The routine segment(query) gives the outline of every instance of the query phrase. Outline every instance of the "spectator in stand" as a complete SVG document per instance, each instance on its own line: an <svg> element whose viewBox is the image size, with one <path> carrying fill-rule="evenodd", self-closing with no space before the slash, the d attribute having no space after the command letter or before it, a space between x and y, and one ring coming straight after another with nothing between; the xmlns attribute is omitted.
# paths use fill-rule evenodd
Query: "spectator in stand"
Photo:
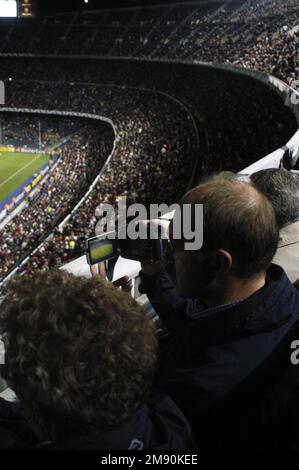
<svg viewBox="0 0 299 470"><path fill-rule="evenodd" d="M185 240L174 240L170 226L170 237L173 259L168 269L173 281L160 265L154 268L143 265L141 273L142 291L146 293L155 309L168 329L169 334L160 344L159 386L173 398L190 420L202 448L213 449L225 449L266 448L271 447L271 435L264 435L259 406L266 393L289 363L291 335L299 335L295 327L299 319L299 294L280 266L270 265L278 245L279 233L273 208L267 198L250 185L235 179L217 178L202 184L190 192L183 199L182 204L204 204L203 233L203 248L197 251L184 251Z"/></svg>
<svg viewBox="0 0 299 470"><path fill-rule="evenodd" d="M292 283L299 278L299 176L284 169L267 169L256 172L250 176L251 180L258 190L260 190L270 201L274 208L280 232L280 238L277 252L274 258L273 262L283 267Z"/></svg>
<svg viewBox="0 0 299 470"><path fill-rule="evenodd" d="M91 279L79 278L61 271L53 270L13 282L1 306L0 329L5 348L5 364L2 368L3 376L20 401L13 403L0 399L0 449L92 449L96 450L143 449L187 449L193 446L191 431L186 420L170 398L152 391L152 382L156 367L157 343L153 324L143 313L138 305L127 293L121 292L101 278Z"/></svg>

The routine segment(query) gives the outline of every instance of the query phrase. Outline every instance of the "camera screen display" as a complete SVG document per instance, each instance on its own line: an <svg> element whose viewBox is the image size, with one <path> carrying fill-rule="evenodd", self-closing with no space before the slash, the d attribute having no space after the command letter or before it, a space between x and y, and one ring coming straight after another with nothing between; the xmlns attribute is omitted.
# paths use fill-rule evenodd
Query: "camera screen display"
<svg viewBox="0 0 299 470"><path fill-rule="evenodd" d="M91 264L95 264L113 257L115 253L114 252L114 245L112 241L111 240L96 238L88 241L88 249L90 262Z"/></svg>
<svg viewBox="0 0 299 470"><path fill-rule="evenodd" d="M87 262L91 265L114 258L120 255L124 258L138 261L155 262L159 261L162 259L165 248L165 240L159 239L137 239L137 240L109 238L107 233L87 240L86 249Z"/></svg>

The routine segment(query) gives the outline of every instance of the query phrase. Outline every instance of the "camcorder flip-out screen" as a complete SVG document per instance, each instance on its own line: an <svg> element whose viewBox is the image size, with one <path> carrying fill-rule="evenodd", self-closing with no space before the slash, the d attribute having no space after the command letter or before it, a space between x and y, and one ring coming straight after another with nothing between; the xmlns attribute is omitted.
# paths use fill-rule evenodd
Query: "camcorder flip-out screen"
<svg viewBox="0 0 299 470"><path fill-rule="evenodd" d="M91 265L97 264L100 262L110 260L120 255L125 258L142 262L154 263L162 260L165 250L167 244L167 240L160 238L152 238L131 240L127 238L125 239L110 239L108 234L104 234L87 240L86 245L86 250L87 262Z"/></svg>
<svg viewBox="0 0 299 470"><path fill-rule="evenodd" d="M87 261L90 265L98 264L99 262L114 258L118 255L118 250L116 245L115 240L109 240L106 235L92 238L87 241L86 251Z"/></svg>

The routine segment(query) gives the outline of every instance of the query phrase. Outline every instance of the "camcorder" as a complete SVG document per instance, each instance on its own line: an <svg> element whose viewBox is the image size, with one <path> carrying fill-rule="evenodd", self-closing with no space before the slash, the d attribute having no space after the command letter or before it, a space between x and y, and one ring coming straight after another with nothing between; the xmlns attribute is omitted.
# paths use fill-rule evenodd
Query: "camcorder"
<svg viewBox="0 0 299 470"><path fill-rule="evenodd" d="M93 265L103 261L108 261L120 256L127 259L135 260L141 262L153 263L160 262L163 258L168 242L166 239L161 236L153 238L149 237L149 228L147 229L147 239L140 239L132 240L128 238L124 239L118 239L116 232L111 232L100 235L87 240L86 245L86 255L88 264Z"/></svg>

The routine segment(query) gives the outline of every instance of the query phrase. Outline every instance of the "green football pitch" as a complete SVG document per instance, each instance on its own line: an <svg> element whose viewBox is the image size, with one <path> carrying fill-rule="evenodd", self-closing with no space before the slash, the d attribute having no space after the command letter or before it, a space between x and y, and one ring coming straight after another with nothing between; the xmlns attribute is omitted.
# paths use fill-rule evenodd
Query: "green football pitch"
<svg viewBox="0 0 299 470"><path fill-rule="evenodd" d="M20 152L16 153L12 152L0 152L0 202L1 202L16 190L29 178L41 168L49 160L49 156L42 154L24 153Z"/></svg>

